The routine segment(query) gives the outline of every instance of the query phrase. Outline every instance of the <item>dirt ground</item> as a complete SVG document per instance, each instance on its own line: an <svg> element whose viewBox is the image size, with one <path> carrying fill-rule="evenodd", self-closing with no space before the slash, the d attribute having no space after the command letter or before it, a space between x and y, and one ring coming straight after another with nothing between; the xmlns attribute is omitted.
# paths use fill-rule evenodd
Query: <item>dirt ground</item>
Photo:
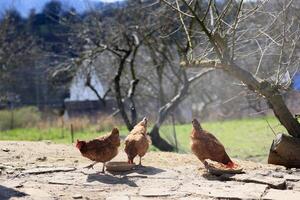
<svg viewBox="0 0 300 200"><path fill-rule="evenodd" d="M262 199L300 199L300 169L286 169L282 167L237 160L234 161L244 168L244 174L216 176L209 174L195 156L188 154L182 154L159 152L150 152L143 158L143 166L125 173L109 173L101 174L102 164L97 164L94 169L83 168L92 162L82 157L77 149L71 145L53 144L49 141L39 142L10 142L0 141L0 200L13 199L107 199L130 199L134 200L151 199ZM126 161L126 154L121 150L119 154L113 161Z"/></svg>

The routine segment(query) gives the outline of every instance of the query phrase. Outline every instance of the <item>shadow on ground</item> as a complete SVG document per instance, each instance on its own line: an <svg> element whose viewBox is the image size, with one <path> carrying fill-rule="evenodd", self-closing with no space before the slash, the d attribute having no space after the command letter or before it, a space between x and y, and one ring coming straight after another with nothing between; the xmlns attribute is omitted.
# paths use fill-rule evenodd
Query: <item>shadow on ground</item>
<svg viewBox="0 0 300 200"><path fill-rule="evenodd" d="M158 168L150 166L139 166L132 172L135 172L139 174L146 175L155 175L160 173L165 172L165 170Z"/></svg>
<svg viewBox="0 0 300 200"><path fill-rule="evenodd" d="M5 186L0 185L0 199L3 200L8 200L14 197L22 197L27 196L27 194L16 190L11 188L3 187Z"/></svg>
<svg viewBox="0 0 300 200"><path fill-rule="evenodd" d="M160 173L165 172L165 170L158 168L157 168L150 166L136 166L135 169L129 171L121 172L109 172L110 174L117 175L128 175L134 173L142 175L155 175Z"/></svg>
<svg viewBox="0 0 300 200"><path fill-rule="evenodd" d="M155 175L166 171L162 169L149 166L138 166L134 169L129 171L123 172L111 172L104 174L98 173L88 174L87 181L88 182L92 182L97 181L106 184L125 184L132 187L137 187L137 184L133 181L129 179L130 177L126 176L134 173L137 174L147 177L147 175Z"/></svg>
<svg viewBox="0 0 300 200"><path fill-rule="evenodd" d="M93 182L95 181L100 182L106 184L125 184L132 187L137 187L136 183L131 180L127 179L129 178L125 176L123 177L119 177L109 174L105 174L96 173L92 174L89 174L87 178L87 182Z"/></svg>

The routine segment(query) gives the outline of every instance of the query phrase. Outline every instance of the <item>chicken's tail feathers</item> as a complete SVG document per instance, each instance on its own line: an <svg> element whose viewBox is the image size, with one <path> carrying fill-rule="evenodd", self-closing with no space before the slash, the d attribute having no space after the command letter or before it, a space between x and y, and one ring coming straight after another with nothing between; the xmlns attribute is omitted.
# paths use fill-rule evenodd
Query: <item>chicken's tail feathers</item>
<svg viewBox="0 0 300 200"><path fill-rule="evenodd" d="M146 118L148 117L144 117L140 123L138 124L143 126L146 127L147 125L148 119Z"/></svg>
<svg viewBox="0 0 300 200"><path fill-rule="evenodd" d="M77 138L76 147L77 148L80 150L82 147L83 146L87 143L85 141L81 141L78 139Z"/></svg>
<svg viewBox="0 0 300 200"><path fill-rule="evenodd" d="M111 132L111 134L119 134L119 132L118 128L114 127Z"/></svg>
<svg viewBox="0 0 300 200"><path fill-rule="evenodd" d="M236 167L237 166L233 161L229 161L226 165L227 168L231 168L231 169Z"/></svg>
<svg viewBox="0 0 300 200"><path fill-rule="evenodd" d="M193 128L197 130L202 130L202 128L198 120L194 118L192 121Z"/></svg>
<svg viewBox="0 0 300 200"><path fill-rule="evenodd" d="M120 142L119 131L117 128L113 128L110 135L109 136L110 139L113 144L117 146L120 146Z"/></svg>
<svg viewBox="0 0 300 200"><path fill-rule="evenodd" d="M153 144L152 143L152 141L150 135L147 134L146 137L149 145Z"/></svg>

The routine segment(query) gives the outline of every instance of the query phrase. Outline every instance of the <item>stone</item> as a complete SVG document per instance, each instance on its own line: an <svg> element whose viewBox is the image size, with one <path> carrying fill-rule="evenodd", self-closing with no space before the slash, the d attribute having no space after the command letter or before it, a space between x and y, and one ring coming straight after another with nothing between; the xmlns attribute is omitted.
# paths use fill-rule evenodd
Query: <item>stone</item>
<svg viewBox="0 0 300 200"><path fill-rule="evenodd" d="M289 181L288 184L289 188L294 189L292 190L299 191L300 193L300 181L296 182L292 181Z"/></svg>
<svg viewBox="0 0 300 200"><path fill-rule="evenodd" d="M27 181L19 180L8 180L0 184L2 185L9 188L19 188L23 187L23 184Z"/></svg>
<svg viewBox="0 0 300 200"><path fill-rule="evenodd" d="M114 195L107 197L106 200L129 200L132 198L128 198L130 197L126 195Z"/></svg>
<svg viewBox="0 0 300 200"><path fill-rule="evenodd" d="M50 194L44 191L44 190L33 188L24 188L23 192L29 195L30 195L30 199L35 200L41 200L41 199L45 200L49 200L53 199Z"/></svg>
<svg viewBox="0 0 300 200"><path fill-rule="evenodd" d="M6 173L8 174L12 174L16 171L12 170L7 170Z"/></svg>
<svg viewBox="0 0 300 200"><path fill-rule="evenodd" d="M74 199L82 199L84 197L80 194L75 194L71 197Z"/></svg>
<svg viewBox="0 0 300 200"><path fill-rule="evenodd" d="M167 190L164 188L163 187L159 188L146 187L142 187L139 193L139 195L143 196L144 197L159 197L170 196L175 193L172 191Z"/></svg>
<svg viewBox="0 0 300 200"><path fill-rule="evenodd" d="M143 179L146 181L143 183L138 184L140 187L139 195L145 197L164 197L171 196L179 192L177 191L180 185L180 182L167 179Z"/></svg>
<svg viewBox="0 0 300 200"><path fill-rule="evenodd" d="M45 156L40 157L36 158L36 161L42 161L42 162L47 160L47 157Z"/></svg>
<svg viewBox="0 0 300 200"><path fill-rule="evenodd" d="M285 174L287 175L284 175L284 178L289 181L300 181L300 175L289 174Z"/></svg>
<svg viewBox="0 0 300 200"><path fill-rule="evenodd" d="M130 196L130 200L149 200L152 198L138 196Z"/></svg>
<svg viewBox="0 0 300 200"><path fill-rule="evenodd" d="M237 181L249 183L253 183L266 184L270 186L271 188L280 189L285 189L286 185L286 180L282 178L278 178L266 175L263 175L259 173L252 173L250 174L243 174L229 175L227 174L220 176L224 179Z"/></svg>
<svg viewBox="0 0 300 200"><path fill-rule="evenodd" d="M207 197L210 197L218 199L259 199L268 187L267 185L251 183L244 183L232 182L208 181L202 180L204 181L199 181L195 183L194 182L182 185L182 187L178 190L180 191L188 193L191 195L199 195Z"/></svg>
<svg viewBox="0 0 300 200"><path fill-rule="evenodd" d="M35 168L27 170L26 170L21 174L39 174L48 173L61 172L65 172L74 171L77 169L73 167L56 167L46 168L42 167L44 168Z"/></svg>
<svg viewBox="0 0 300 200"><path fill-rule="evenodd" d="M124 177L133 178L148 178L148 176L147 175L139 174L135 172L133 173L131 173L124 176Z"/></svg>
<svg viewBox="0 0 300 200"><path fill-rule="evenodd" d="M43 140L44 143L48 145L52 144L52 141L48 140Z"/></svg>
<svg viewBox="0 0 300 200"><path fill-rule="evenodd" d="M49 180L48 183L50 184L65 185L73 185L74 183L74 181L59 180Z"/></svg>
<svg viewBox="0 0 300 200"><path fill-rule="evenodd" d="M263 196L262 199L266 199L279 200L284 200L282 199L289 200L299 200L300 198L300 191L286 190L281 190L271 189L267 191L266 195Z"/></svg>
<svg viewBox="0 0 300 200"><path fill-rule="evenodd" d="M4 152L8 152L11 151L7 148L2 148L1 150Z"/></svg>

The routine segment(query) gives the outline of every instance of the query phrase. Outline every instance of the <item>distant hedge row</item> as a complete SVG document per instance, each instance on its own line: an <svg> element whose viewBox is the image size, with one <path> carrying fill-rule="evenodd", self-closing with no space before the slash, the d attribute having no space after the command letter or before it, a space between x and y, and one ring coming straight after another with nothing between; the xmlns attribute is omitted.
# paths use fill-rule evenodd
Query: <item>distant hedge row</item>
<svg viewBox="0 0 300 200"><path fill-rule="evenodd" d="M41 114L37 108L35 107L22 107L24 108L19 108L11 110L0 110L0 130L7 130L17 128L23 128L36 125L41 119Z"/></svg>

